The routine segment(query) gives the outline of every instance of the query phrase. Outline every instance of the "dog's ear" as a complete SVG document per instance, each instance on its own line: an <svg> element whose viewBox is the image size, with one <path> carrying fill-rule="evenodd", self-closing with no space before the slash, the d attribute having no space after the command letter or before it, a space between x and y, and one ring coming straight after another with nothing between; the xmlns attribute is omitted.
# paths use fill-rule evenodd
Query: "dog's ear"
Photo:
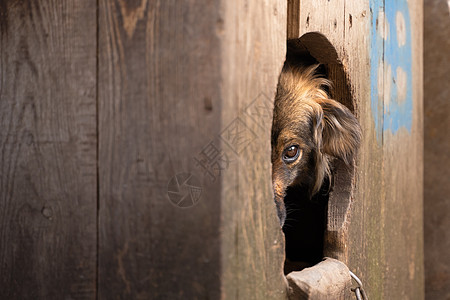
<svg viewBox="0 0 450 300"><path fill-rule="evenodd" d="M316 100L321 107L323 113L322 115L321 126L317 126L322 130L321 140L318 145L321 149L321 152L330 155L330 156L342 159L345 163L349 164L355 155L360 143L362 134L360 126L356 118L349 109L335 100L327 99Z"/></svg>

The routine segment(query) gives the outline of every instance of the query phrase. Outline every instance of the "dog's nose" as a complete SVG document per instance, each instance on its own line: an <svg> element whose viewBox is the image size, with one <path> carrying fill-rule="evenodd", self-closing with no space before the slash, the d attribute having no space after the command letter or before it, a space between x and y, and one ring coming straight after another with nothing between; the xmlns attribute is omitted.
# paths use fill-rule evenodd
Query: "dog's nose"
<svg viewBox="0 0 450 300"><path fill-rule="evenodd" d="M278 215L280 222L280 227L283 227L286 219L286 214L285 210L280 213L278 213Z"/></svg>
<svg viewBox="0 0 450 300"><path fill-rule="evenodd" d="M274 201L276 205L277 213L281 227L283 227L284 224L286 219L286 211L283 199L281 198L280 200L276 195L274 198Z"/></svg>

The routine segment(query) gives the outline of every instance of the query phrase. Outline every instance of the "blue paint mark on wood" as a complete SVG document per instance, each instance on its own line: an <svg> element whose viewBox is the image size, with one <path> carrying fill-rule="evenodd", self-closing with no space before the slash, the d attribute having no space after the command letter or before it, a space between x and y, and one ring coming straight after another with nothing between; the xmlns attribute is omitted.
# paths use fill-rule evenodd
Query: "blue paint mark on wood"
<svg viewBox="0 0 450 300"><path fill-rule="evenodd" d="M402 127L411 132L413 107L412 92L412 65L411 28L409 10L408 5L406 0L391 1L384 3L384 1L370 0L371 16L371 47L370 52L371 74L371 107L378 139L381 140L383 132L390 131L394 134Z"/></svg>

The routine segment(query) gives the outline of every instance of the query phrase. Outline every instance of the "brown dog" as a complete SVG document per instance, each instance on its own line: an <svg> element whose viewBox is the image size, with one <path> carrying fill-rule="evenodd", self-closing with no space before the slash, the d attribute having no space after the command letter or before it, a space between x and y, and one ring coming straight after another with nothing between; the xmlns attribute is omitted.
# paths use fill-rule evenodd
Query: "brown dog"
<svg viewBox="0 0 450 300"><path fill-rule="evenodd" d="M348 164L352 159L359 145L361 138L361 130L358 122L353 114L344 106L336 101L329 98L326 91L330 86L330 81L317 75L317 65L306 67L291 66L287 62L281 72L275 100L271 139L272 149L272 166L273 186L278 214L282 227L286 218L286 212L284 200L287 188L300 187L306 191L306 199L296 199L296 201L309 201L321 188L324 182L330 175L330 163L333 158L341 159Z"/></svg>

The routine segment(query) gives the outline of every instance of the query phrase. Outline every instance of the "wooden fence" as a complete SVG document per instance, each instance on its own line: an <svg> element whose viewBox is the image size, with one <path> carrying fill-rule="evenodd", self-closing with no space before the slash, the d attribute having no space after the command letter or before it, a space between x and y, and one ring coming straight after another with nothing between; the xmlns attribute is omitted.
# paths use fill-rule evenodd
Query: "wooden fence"
<svg viewBox="0 0 450 300"><path fill-rule="evenodd" d="M424 298L422 218L422 9L421 2L366 0L212 1L82 0L22 1L2 0L0 8L0 299L286 299L288 291L283 271L284 242L275 211L271 192L270 135L273 100L278 77L286 55L286 40L299 38L309 32L321 32L335 48L337 63L346 74L335 75L335 83L347 81L353 99L337 99L352 104L364 131L363 143L357 159L353 188L341 211L329 210L328 235L337 238L343 249L333 255L345 262L363 281L371 299L420 299Z"/></svg>

